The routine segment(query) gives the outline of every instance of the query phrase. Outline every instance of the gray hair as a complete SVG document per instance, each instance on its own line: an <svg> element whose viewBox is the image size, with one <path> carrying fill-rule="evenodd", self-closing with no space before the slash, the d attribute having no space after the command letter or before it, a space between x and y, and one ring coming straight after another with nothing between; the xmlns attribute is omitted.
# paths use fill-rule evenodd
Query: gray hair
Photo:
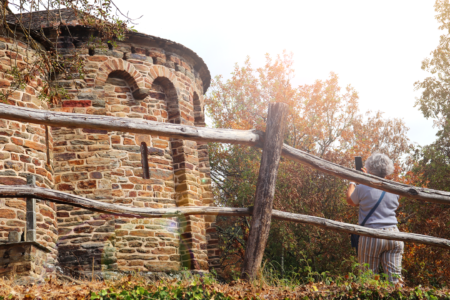
<svg viewBox="0 0 450 300"><path fill-rule="evenodd" d="M392 161L387 155L380 153L374 153L365 161L365 166L368 172L372 174L380 177L384 177L393 173L394 169L394 166Z"/></svg>

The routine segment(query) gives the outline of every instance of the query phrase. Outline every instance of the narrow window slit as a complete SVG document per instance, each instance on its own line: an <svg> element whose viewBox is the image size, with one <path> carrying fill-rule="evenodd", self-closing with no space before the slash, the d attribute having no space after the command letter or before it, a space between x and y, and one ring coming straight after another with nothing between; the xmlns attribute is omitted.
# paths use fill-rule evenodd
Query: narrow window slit
<svg viewBox="0 0 450 300"><path fill-rule="evenodd" d="M141 161L143 173L143 179L150 179L150 173L148 161L148 148L145 142L142 142L140 147L141 155Z"/></svg>

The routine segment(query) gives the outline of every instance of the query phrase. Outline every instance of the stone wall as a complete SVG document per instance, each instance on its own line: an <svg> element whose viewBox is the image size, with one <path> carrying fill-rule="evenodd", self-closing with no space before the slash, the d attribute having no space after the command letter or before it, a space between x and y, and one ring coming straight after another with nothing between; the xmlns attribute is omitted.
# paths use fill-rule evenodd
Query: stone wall
<svg viewBox="0 0 450 300"><path fill-rule="evenodd" d="M170 139L165 137L82 129L53 128L55 160L54 164L56 189L111 203L141 207L161 208L188 205L202 205L202 176L199 170L197 142ZM171 219L138 219L106 216L60 204L58 210L60 240L59 244L60 262L63 267L81 272L92 272L92 260L97 265L101 262L105 270L167 271L178 270L183 266L199 270L208 270L205 219L201 216L190 216L181 220ZM77 113L97 114L194 125L194 94L202 94L202 82L191 73L187 64L178 59L178 70L173 69L175 57L171 56L172 65L167 62L161 52L156 53L154 49L135 48L127 60L121 59L131 50L127 45L119 44L118 50L96 51L95 55L86 56L87 79L66 83L71 97L52 110ZM144 142L149 147L148 160L150 179L143 179L140 145ZM136 90L146 91L146 95L137 95Z"/></svg>
<svg viewBox="0 0 450 300"><path fill-rule="evenodd" d="M53 173L51 165L51 157L46 157L51 154L52 136L45 126L28 123L4 120L0 119L0 185L25 185L27 174L34 174L36 178L36 185L42 187L53 188ZM14 91L7 101L9 105L39 109L48 109L47 103L37 99L38 91L42 86L42 82L39 76L34 76L24 89L15 89L10 85L14 78L4 72L13 66L22 67L27 62L32 62L33 54L30 50L26 51L26 46L20 42L16 43L9 39L0 37L0 69L4 71L0 73L0 85L1 91L6 94L9 89ZM56 247L57 235L56 208L54 203L46 201L37 201L36 208L37 229L36 234L38 242L52 250L48 258L50 263L54 265L56 261L57 251ZM25 225L25 199L16 199L2 198L0 202L0 242L6 243L9 231L16 231L23 232Z"/></svg>
<svg viewBox="0 0 450 300"><path fill-rule="evenodd" d="M139 207L161 208L181 206L211 205L212 197L207 144L158 136L88 129L46 127L0 119L0 184L25 184L27 173L37 174L37 186L50 188L109 203ZM91 50L76 49L81 43L71 44L63 35L64 43L58 43L61 53L69 55L75 50L85 58L86 77L81 78L74 74L75 80L57 80L66 89L70 97L51 107L37 98L42 82L37 76L25 89L14 93L9 104L63 112L113 116L189 125L204 126L203 95L210 78L206 66L199 67L199 58L189 49L145 36L124 42L118 42L117 47ZM185 268L208 271L208 252L215 259L217 244L213 217L194 216L155 219L133 218L98 213L66 205L58 205L37 201L38 242L53 250L49 256L54 262L57 255L60 267L76 275L91 274L93 268L98 273L113 271L163 271L178 270ZM0 199L0 239L6 240L9 231L22 231L25 224L25 199ZM0 38L0 64L3 69L10 67L12 56L24 59L23 48L12 52L7 40ZM149 179L143 179L141 145L147 146ZM10 88L12 79L0 71L0 89ZM172 45L169 52L164 45ZM188 50L189 55L182 54Z"/></svg>
<svg viewBox="0 0 450 300"><path fill-rule="evenodd" d="M0 277L5 277L16 278L16 284L28 284L38 282L44 282L46 278L55 272L54 264L49 263L50 259L48 258L50 250L38 243L34 242L19 242L21 243L4 244L0 245ZM18 282L16 276L20 276Z"/></svg>

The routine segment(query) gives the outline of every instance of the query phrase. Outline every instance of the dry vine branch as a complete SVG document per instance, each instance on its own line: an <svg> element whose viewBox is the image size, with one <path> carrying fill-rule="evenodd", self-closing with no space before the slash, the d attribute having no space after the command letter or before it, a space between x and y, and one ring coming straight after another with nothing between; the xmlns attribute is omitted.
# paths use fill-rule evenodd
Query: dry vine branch
<svg viewBox="0 0 450 300"><path fill-rule="evenodd" d="M14 44L22 43L26 45L26 52L33 51L33 60L25 60L19 64L15 62L11 63L11 70L6 70L13 78L13 85L5 91L0 93L0 100L7 102L9 98L18 88L22 88L24 73L30 78L40 76L44 81L38 88L40 99L55 103L66 97L66 90L57 84L58 79L71 80L84 77L84 61L81 56L88 48L105 47L106 42L114 44L116 40L123 40L128 32L134 29L127 27L136 20L122 13L112 0L94 2L74 0L48 1L46 6L41 0L19 0L19 4L11 3L5 0L0 0L2 5L0 30L3 36L11 39ZM69 12L76 17L79 25L87 25L94 29L95 35L90 36L80 45L71 49L61 49L58 45L62 33L65 32L69 43L78 40L72 34L70 28L71 20L67 20L67 15L63 16L62 11ZM116 17L110 12L115 8L116 12ZM47 24L42 24L45 15ZM17 67L21 70L12 73ZM51 28L50 33L44 29ZM11 11L10 4L15 11ZM40 10L42 5L44 11Z"/></svg>

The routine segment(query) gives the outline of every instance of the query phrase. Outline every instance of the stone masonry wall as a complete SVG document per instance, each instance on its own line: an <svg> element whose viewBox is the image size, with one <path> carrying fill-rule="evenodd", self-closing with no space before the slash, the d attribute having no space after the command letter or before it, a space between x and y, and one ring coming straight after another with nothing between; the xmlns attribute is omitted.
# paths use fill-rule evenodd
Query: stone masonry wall
<svg viewBox="0 0 450 300"><path fill-rule="evenodd" d="M15 279L15 284L24 285L39 282L44 282L46 278L52 275L56 271L53 264L48 265L49 258L48 249L35 242L21 242L19 243L4 244L0 245L0 277L5 277ZM20 275L20 279L16 277Z"/></svg>
<svg viewBox="0 0 450 300"><path fill-rule="evenodd" d="M169 139L164 137L81 129L53 128L55 159L55 183L57 189L112 203L142 207L170 207L188 205L202 205L203 187L196 142ZM207 244L205 222L203 216L190 216L181 220L169 219L141 219L106 216L60 204L58 210L60 263L64 267L81 272L92 271L92 261L103 264L103 270L123 270L156 271L179 270L182 265L199 270L208 270ZM170 58L155 49L142 49L120 44L117 50L96 51L95 55L86 57L86 68L88 73L85 80L78 80L74 83L65 82L72 99L65 100L53 110L66 112L107 115L194 125L194 93L202 95L202 81L190 71L191 67L173 54ZM149 148L148 160L151 179L142 179L142 173L140 145L143 141ZM137 89L148 92L142 100L135 98Z"/></svg>
<svg viewBox="0 0 450 300"><path fill-rule="evenodd" d="M33 124L0 119L0 185L25 185L27 175L35 174L37 186L49 188L53 188L53 172L51 166L51 157L47 157L47 153L51 154L52 140L51 133L47 132L45 126ZM15 90L8 100L6 104L37 109L48 109L47 103L37 99L38 90L42 87L42 82L39 76L34 76L24 89L15 89L10 85L14 78L4 72L14 66L22 68L26 62L32 63L33 52L25 50L27 46L19 42L15 44L11 39L0 37L0 84L1 92L6 93L10 90ZM54 203L38 200L36 206L37 212L36 216L37 222L37 242L53 251L48 256L48 264L55 266L57 254L56 244L57 236L56 208ZM16 231L23 232L25 225L25 199L13 199L5 198L0 200L0 242L6 243L10 231Z"/></svg>
<svg viewBox="0 0 450 300"><path fill-rule="evenodd" d="M38 186L55 189L110 203L140 207L161 208L165 207L210 205L212 201L207 144L162 137L101 130L70 128L48 128L38 125L0 120L0 184L26 184L26 174L35 174ZM216 255L215 219L211 217L195 216L156 219L132 218L98 213L66 205L57 205L44 201L37 201L37 241L51 250L47 263L54 266L57 258L62 268L78 275L92 274L92 263L98 273L113 271L162 271L179 270L184 267L195 270L208 270L208 254ZM59 80L59 84L67 89L69 97L53 108L36 98L43 83L38 76L32 78L25 89L16 91L9 99L8 104L57 111L134 118L179 124L204 126L203 99L203 82L194 67L194 61L180 52L172 52L138 43L120 42L114 49L76 50L86 58L86 77L68 81ZM25 224L25 199L0 199L0 241L6 241L9 231L23 231ZM22 43L18 48L8 39L0 38L0 67L4 70L10 68L14 59L18 65L27 58ZM143 179L140 147L143 142L148 148L148 162L151 179ZM12 78L0 71L0 88L3 92L10 88ZM76 45L58 44L62 53L73 51Z"/></svg>

